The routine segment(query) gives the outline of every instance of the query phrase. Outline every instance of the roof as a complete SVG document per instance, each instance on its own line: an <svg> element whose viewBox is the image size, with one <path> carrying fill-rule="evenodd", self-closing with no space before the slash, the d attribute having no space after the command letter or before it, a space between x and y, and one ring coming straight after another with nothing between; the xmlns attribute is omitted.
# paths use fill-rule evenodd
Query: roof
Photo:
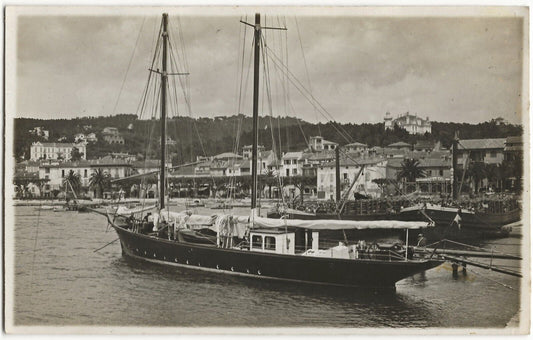
<svg viewBox="0 0 533 340"><path fill-rule="evenodd" d="M411 145L407 143L403 142L395 142L397 143L393 143L389 145L387 146L389 147L411 147Z"/></svg>
<svg viewBox="0 0 533 340"><path fill-rule="evenodd" d="M338 143L326 140L324 140L323 139L322 144L334 145L338 145Z"/></svg>
<svg viewBox="0 0 533 340"><path fill-rule="evenodd" d="M458 144L458 149L466 150L479 149L504 149L505 145L506 138L491 138L487 139L470 139L460 140Z"/></svg>
<svg viewBox="0 0 533 340"><path fill-rule="evenodd" d="M433 167L449 167L453 166L451 160L447 160L436 158L427 158L425 159L421 159L419 160L420 164L420 167L424 168Z"/></svg>
<svg viewBox="0 0 533 340"><path fill-rule="evenodd" d="M260 151L259 153L259 157L263 158L267 158L270 157L271 154L273 154L273 150L268 150L264 151Z"/></svg>
<svg viewBox="0 0 533 340"><path fill-rule="evenodd" d="M54 142L48 143L36 142L31 145L41 145L45 147L78 147L83 145L84 144L78 143L60 143Z"/></svg>
<svg viewBox="0 0 533 340"><path fill-rule="evenodd" d="M149 160L137 161L131 163L134 168L156 168L160 166L160 161L156 159L147 159Z"/></svg>
<svg viewBox="0 0 533 340"><path fill-rule="evenodd" d="M344 156L341 156L339 162L341 167L344 166L349 166L370 165L374 165L379 163L385 161L385 159L381 157L363 158L356 158L352 157L348 158ZM332 167L336 165L336 161L331 161L324 164L323 167Z"/></svg>
<svg viewBox="0 0 533 340"><path fill-rule="evenodd" d="M226 153L222 153L213 157L213 159L222 159L231 158L242 159L243 157L234 153L230 152L224 152Z"/></svg>
<svg viewBox="0 0 533 340"><path fill-rule="evenodd" d="M506 144L523 144L523 141L521 136L510 136L506 138Z"/></svg>
<svg viewBox="0 0 533 340"><path fill-rule="evenodd" d="M282 159L301 159L303 155L303 152L288 152L283 155Z"/></svg>
<svg viewBox="0 0 533 340"><path fill-rule="evenodd" d="M323 150L323 151L310 154L311 155L307 158L312 161L315 160L321 160L334 159L335 157L335 151L329 150Z"/></svg>
<svg viewBox="0 0 533 340"><path fill-rule="evenodd" d="M240 159L242 160L237 160L230 162L228 162L229 167L236 169L237 168L250 168L251 166L251 161L248 159Z"/></svg>
<svg viewBox="0 0 533 340"><path fill-rule="evenodd" d="M91 165L90 161L84 160L79 160L81 161L67 162L58 162L44 163L46 162L41 163L40 168L79 168L90 167Z"/></svg>
<svg viewBox="0 0 533 340"><path fill-rule="evenodd" d="M435 143L431 141L423 140L418 140L414 146L415 149L420 148L433 148L435 145Z"/></svg>
<svg viewBox="0 0 533 340"><path fill-rule="evenodd" d="M365 144L357 142L353 142L353 143L346 144L345 146L350 146L363 147L367 147L367 144Z"/></svg>

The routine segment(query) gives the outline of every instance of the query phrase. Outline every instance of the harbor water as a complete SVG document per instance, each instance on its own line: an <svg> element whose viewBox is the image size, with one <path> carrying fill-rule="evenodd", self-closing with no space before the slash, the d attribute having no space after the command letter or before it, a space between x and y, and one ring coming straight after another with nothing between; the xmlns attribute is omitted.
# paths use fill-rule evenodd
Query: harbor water
<svg viewBox="0 0 533 340"><path fill-rule="evenodd" d="M37 207L15 207L14 241L14 326L147 326L180 327L433 327L503 328L516 315L520 306L520 278L468 266L466 274L452 275L452 267L448 263L422 274L408 278L397 283L395 292L386 292L267 281L136 262L122 256L117 236L104 217L97 214L41 210ZM519 254L522 240L518 235L484 242L478 245L511 254ZM512 267L519 265L517 261L499 260L501 264ZM240 208L235 213L246 214L248 209ZM110 242L109 246L95 252L99 248ZM173 206L177 212L184 207Z"/></svg>

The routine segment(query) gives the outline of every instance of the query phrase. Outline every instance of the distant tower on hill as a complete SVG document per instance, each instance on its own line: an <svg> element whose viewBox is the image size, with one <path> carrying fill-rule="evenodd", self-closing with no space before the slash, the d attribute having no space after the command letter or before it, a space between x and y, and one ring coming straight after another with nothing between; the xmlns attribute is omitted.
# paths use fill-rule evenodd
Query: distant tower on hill
<svg viewBox="0 0 533 340"><path fill-rule="evenodd" d="M386 112L385 119L384 117L385 130L389 129L393 129L392 118L390 112Z"/></svg>

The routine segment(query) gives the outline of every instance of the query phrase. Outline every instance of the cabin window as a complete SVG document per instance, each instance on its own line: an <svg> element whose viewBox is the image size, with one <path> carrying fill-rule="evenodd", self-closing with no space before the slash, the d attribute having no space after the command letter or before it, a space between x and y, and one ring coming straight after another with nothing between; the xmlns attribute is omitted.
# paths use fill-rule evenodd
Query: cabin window
<svg viewBox="0 0 533 340"><path fill-rule="evenodd" d="M265 242L264 249L267 250L276 250L276 242L275 237L271 236L265 236L264 241Z"/></svg>
<svg viewBox="0 0 533 340"><path fill-rule="evenodd" d="M252 238L252 248L255 249L262 249L262 237L259 235L253 235Z"/></svg>
<svg viewBox="0 0 533 340"><path fill-rule="evenodd" d="M62 177L65 177L65 170L62 170Z"/></svg>
<svg viewBox="0 0 533 340"><path fill-rule="evenodd" d="M439 170L439 176L443 176L444 172L443 174L443 170Z"/></svg>
<svg viewBox="0 0 533 340"><path fill-rule="evenodd" d="M88 175L88 171L86 168L84 171L84 177L86 178Z"/></svg>

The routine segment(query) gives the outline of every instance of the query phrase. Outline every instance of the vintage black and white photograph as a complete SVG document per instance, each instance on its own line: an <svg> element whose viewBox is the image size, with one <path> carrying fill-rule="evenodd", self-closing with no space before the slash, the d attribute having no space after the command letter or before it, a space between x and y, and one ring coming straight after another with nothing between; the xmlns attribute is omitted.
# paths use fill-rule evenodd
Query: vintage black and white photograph
<svg viewBox="0 0 533 340"><path fill-rule="evenodd" d="M526 334L530 332L529 7L248 7L130 7L8 6L5 10L4 308L6 333L98 333L401 334Z"/></svg>

